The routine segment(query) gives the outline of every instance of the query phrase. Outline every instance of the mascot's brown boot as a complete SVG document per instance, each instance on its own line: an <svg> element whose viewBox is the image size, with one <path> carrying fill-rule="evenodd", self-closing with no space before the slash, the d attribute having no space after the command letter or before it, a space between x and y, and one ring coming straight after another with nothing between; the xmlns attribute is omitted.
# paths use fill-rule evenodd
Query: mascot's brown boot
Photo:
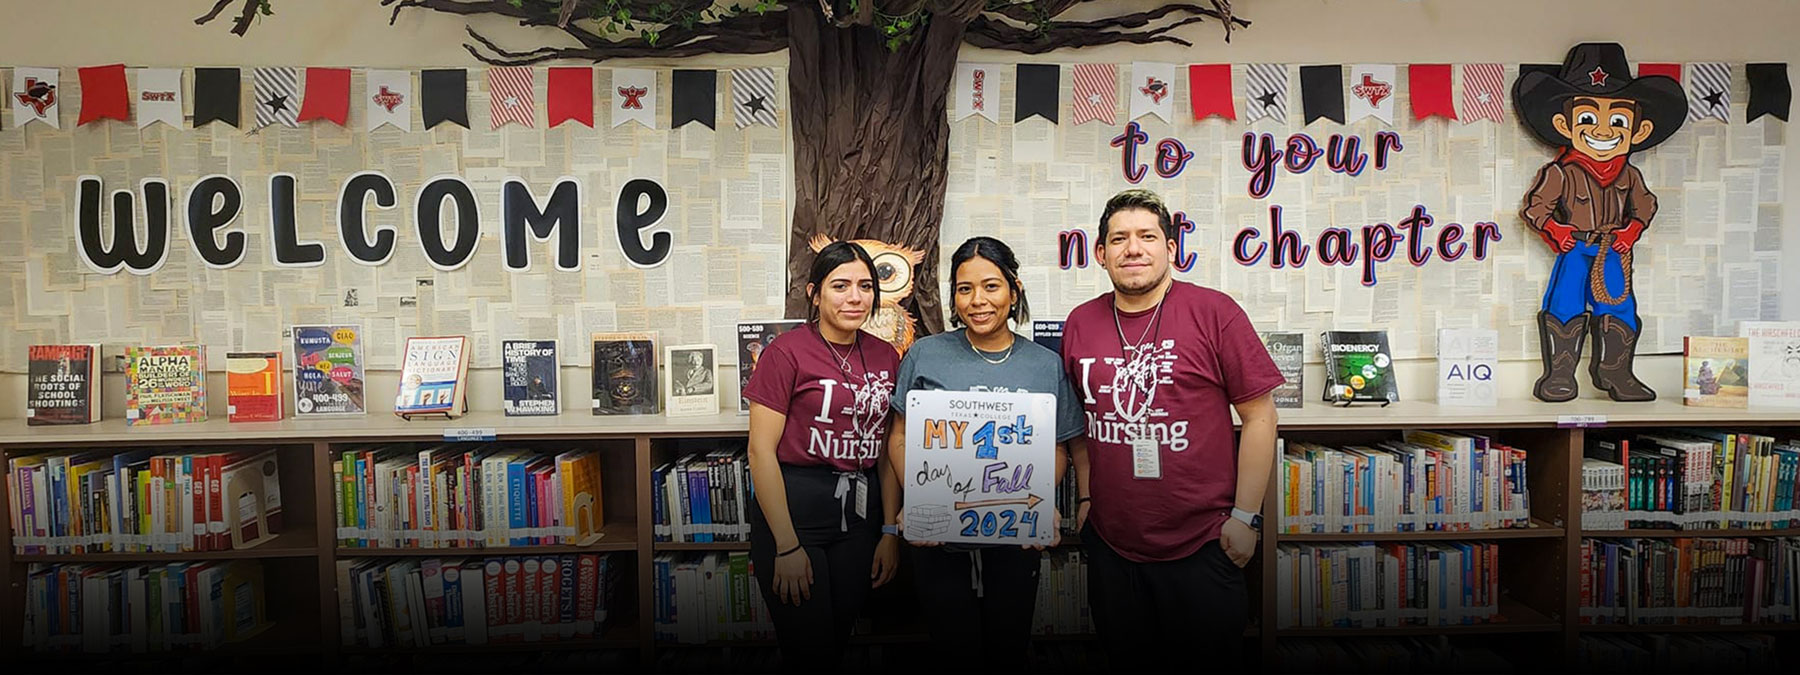
<svg viewBox="0 0 1800 675"><path fill-rule="evenodd" d="M1538 316L1544 374L1537 380L1533 392L1535 397L1546 402L1564 402L1574 399L1578 393L1578 384L1576 376L1588 327L1589 314L1585 313L1573 317L1566 322L1560 322L1547 312L1540 312Z"/></svg>
<svg viewBox="0 0 1800 675"><path fill-rule="evenodd" d="M1595 350L1590 368L1590 374L1596 387L1606 392L1614 401L1627 402L1640 402L1656 400L1656 393L1636 378L1633 372L1635 349L1640 333L1613 316L1593 316L1591 330L1594 336Z"/></svg>

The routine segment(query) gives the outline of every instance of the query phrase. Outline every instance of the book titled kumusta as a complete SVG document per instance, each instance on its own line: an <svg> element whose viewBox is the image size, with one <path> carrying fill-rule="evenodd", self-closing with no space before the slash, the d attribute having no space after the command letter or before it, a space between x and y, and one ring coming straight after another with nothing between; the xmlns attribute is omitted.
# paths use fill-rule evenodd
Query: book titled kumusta
<svg viewBox="0 0 1800 675"><path fill-rule="evenodd" d="M650 332L598 333L593 335L593 364L592 411L597 415L658 414L660 410L655 334Z"/></svg>

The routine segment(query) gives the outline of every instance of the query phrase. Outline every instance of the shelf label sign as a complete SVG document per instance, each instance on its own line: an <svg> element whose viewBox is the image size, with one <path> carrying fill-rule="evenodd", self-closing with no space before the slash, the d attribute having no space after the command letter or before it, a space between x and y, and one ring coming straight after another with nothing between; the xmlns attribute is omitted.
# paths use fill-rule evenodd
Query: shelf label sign
<svg viewBox="0 0 1800 675"><path fill-rule="evenodd" d="M443 441L448 442L483 442L496 440L497 435L494 428L446 428L443 432Z"/></svg>
<svg viewBox="0 0 1800 675"><path fill-rule="evenodd" d="M903 472L905 537L914 541L1022 545L1052 543L1055 532L1055 396L1050 394L931 391L910 391L906 407L906 465Z"/></svg>
<svg viewBox="0 0 1800 675"><path fill-rule="evenodd" d="M1588 415L1560 415L1557 419L1557 428L1592 428L1605 427L1607 423L1606 415L1590 414Z"/></svg>

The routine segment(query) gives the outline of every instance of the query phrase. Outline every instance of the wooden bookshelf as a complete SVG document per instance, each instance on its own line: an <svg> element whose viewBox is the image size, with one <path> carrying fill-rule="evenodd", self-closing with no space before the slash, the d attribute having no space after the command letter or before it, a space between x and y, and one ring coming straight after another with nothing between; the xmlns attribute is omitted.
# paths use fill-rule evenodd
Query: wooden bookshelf
<svg viewBox="0 0 1800 675"><path fill-rule="evenodd" d="M11 513L0 514L10 540L0 551L0 655L23 663L164 663L200 656L190 652L86 655L23 652L21 632L25 576L31 564L254 559L264 564L271 630L215 653L221 660L257 654L305 655L306 663L332 669L349 657L455 655L491 651L623 650L642 667L656 663L656 652L696 647L653 640L652 557L661 552L748 551L747 542L654 542L649 477L653 468L673 457L746 436L748 418L726 410L717 415L691 418L590 416L574 412L546 418L508 418L496 412L477 412L456 420L406 421L387 415L242 424L214 420L198 424L132 428L118 420L64 427L27 427L21 419L0 420L0 453L7 457L74 450L245 446L279 448L285 529L262 546L242 550L182 553L15 554L10 543ZM1281 411L1282 436L1341 445L1413 428L1483 433L1528 452L1531 525L1513 529L1400 533L1288 534L1271 524L1246 572L1252 604L1247 640L1267 659L1275 653L1277 639L1303 637L1468 635L1549 645L1545 663L1574 658L1580 635L1602 633L1770 632L1792 651L1800 625L1591 625L1578 623L1580 543L1583 537L1800 537L1800 530L1582 530L1580 523L1580 460L1587 428L1559 426L1567 415L1600 415L1611 429L1691 426L1737 428L1790 437L1800 435L1800 412L1687 408L1672 400L1632 405L1584 399L1564 406L1511 400L1489 410L1442 408L1426 401L1343 409L1309 401L1303 409ZM425 447L446 442L446 429L491 429L496 441L546 450L597 449L602 457L604 536L589 546L397 548L340 546L334 527L335 482L330 473L331 459L347 449L404 443ZM599 636L585 640L374 650L341 645L335 570L339 560L376 557L477 557L613 552L626 567L611 618ZM1494 541L1500 545L1501 622L1447 626L1339 629L1276 628L1276 547L1288 543L1349 543L1366 542ZM900 624L856 637L857 644L927 644L925 630ZM1093 635L1037 635L1043 641L1092 641ZM1274 523L1279 492L1271 488L1263 513ZM703 646L770 647L771 640ZM1080 545L1066 533L1064 546Z"/></svg>

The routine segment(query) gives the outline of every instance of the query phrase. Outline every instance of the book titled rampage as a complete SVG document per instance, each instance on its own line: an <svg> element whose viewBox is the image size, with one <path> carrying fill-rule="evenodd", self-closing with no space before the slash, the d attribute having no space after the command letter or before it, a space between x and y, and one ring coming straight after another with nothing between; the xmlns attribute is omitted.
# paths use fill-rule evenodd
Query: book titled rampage
<svg viewBox="0 0 1800 675"><path fill-rule="evenodd" d="M125 414L128 425L202 422L207 419L206 405L204 348L192 345L181 346L127 347L127 396Z"/></svg>
<svg viewBox="0 0 1800 675"><path fill-rule="evenodd" d="M1303 381L1304 335L1299 332L1268 331L1260 334L1265 347L1284 378L1284 384L1278 386L1270 393L1277 408L1301 408L1303 404Z"/></svg>
<svg viewBox="0 0 1800 675"><path fill-rule="evenodd" d="M1800 408L1800 322L1759 322L1746 321L1740 323L1740 336L1748 338L1749 360L1749 405L1756 407Z"/></svg>
<svg viewBox="0 0 1800 675"><path fill-rule="evenodd" d="M29 425L83 424L98 421L101 416L99 378L99 345L80 344L76 345L34 345L29 347L27 398L25 416Z"/></svg>
<svg viewBox="0 0 1800 675"><path fill-rule="evenodd" d="M592 410L597 415L658 414L660 405L655 332L637 332L633 333L597 333L593 335Z"/></svg>
<svg viewBox="0 0 1800 675"><path fill-rule="evenodd" d="M282 357L281 352L231 352L226 355L228 418L230 422L278 421L284 417L283 395L281 389Z"/></svg>
<svg viewBox="0 0 1800 675"><path fill-rule="evenodd" d="M747 388L757 362L765 349L780 335L803 325L804 320L772 320L768 321L742 322L737 324L738 346L738 364L740 392ZM749 400L740 396L740 414L749 414Z"/></svg>
<svg viewBox="0 0 1800 675"><path fill-rule="evenodd" d="M395 403L395 414L405 417L412 415L435 414L457 417L466 412L466 385L469 354L467 336L445 336L441 337L410 337L406 340L400 381Z"/></svg>
<svg viewBox="0 0 1800 675"><path fill-rule="evenodd" d="M295 407L297 416L339 414L361 414L366 412L364 394L364 362L360 340L361 326L347 325L293 326Z"/></svg>
<svg viewBox="0 0 1800 675"><path fill-rule="evenodd" d="M1391 354L1386 331L1327 331L1322 334L1322 349L1325 360L1326 385L1323 395L1323 401L1336 403L1373 402L1391 403L1398 400L1397 388L1393 375Z"/></svg>
<svg viewBox="0 0 1800 675"><path fill-rule="evenodd" d="M504 413L508 416L542 416L559 414L559 374L558 345L555 340L507 340L502 343Z"/></svg>
<svg viewBox="0 0 1800 675"><path fill-rule="evenodd" d="M1683 399L1686 406L1747 408L1750 387L1748 367L1749 349L1748 339L1740 337L1701 337L1689 336L1684 338L1684 365L1685 373Z"/></svg>

